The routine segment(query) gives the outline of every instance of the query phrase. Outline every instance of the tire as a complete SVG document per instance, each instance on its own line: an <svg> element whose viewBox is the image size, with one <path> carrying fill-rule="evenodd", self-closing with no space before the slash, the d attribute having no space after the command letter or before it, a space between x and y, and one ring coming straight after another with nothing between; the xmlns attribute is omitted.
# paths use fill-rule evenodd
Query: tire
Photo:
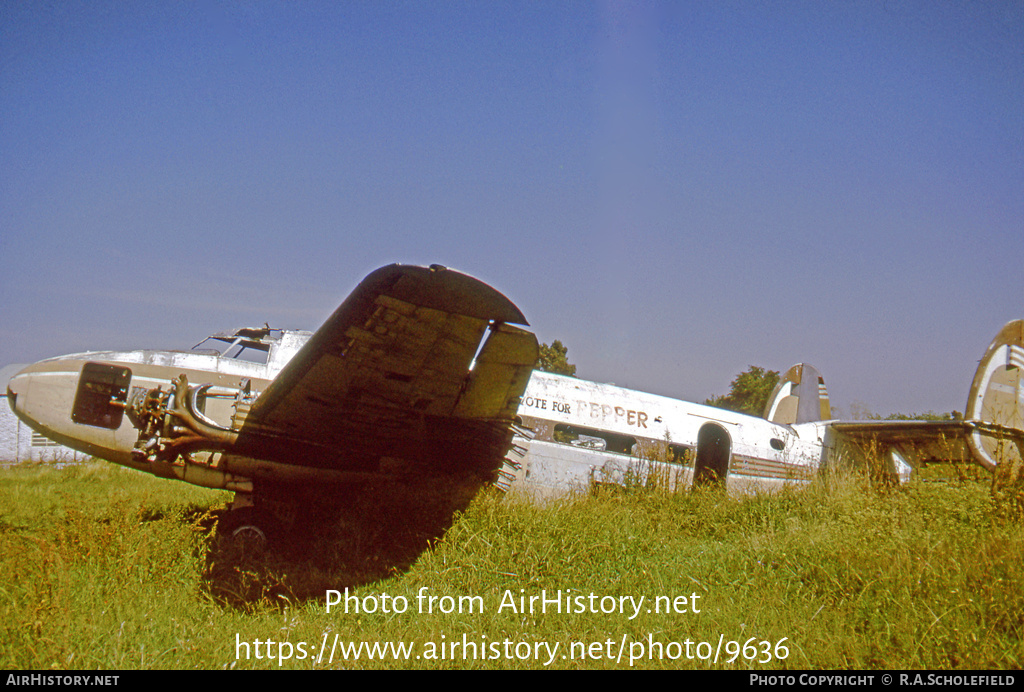
<svg viewBox="0 0 1024 692"><path fill-rule="evenodd" d="M245 507L240 509L230 511L220 522L218 529L219 536L233 548L246 554L255 556L264 554L273 546L277 535L277 522L269 513L261 511L254 507Z"/></svg>

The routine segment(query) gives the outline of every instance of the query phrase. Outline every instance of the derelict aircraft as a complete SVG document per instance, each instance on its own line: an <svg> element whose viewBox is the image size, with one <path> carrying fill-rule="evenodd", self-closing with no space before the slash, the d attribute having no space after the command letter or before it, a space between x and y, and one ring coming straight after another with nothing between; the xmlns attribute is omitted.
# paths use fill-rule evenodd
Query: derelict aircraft
<svg viewBox="0 0 1024 692"><path fill-rule="evenodd" d="M155 475L235 492L228 530L258 532L274 524L274 505L301 492L330 493L332 485L384 478L416 478L449 474L478 475L502 490L527 492L543 499L602 483L624 484L659 473L676 487L721 486L740 491L805 481L842 459L880 452L892 476L905 479L915 467L933 460L970 459L988 468L1008 462L1019 466L1024 452L1024 319L1008 323L998 334L979 363L963 421L832 421L824 381L813 367L801 364L790 369L776 388L762 418L534 370L539 348L523 314L508 298L479 280L446 268L390 265L369 274L317 332L254 328L213 335L189 351L90 352L47 359L21 370L6 386L13 412L40 434L82 452Z"/></svg>

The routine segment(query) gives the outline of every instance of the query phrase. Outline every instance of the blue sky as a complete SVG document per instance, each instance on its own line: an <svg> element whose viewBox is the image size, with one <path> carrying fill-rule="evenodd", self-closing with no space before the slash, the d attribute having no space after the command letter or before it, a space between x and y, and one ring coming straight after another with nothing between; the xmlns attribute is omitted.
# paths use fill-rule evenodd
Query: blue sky
<svg viewBox="0 0 1024 692"><path fill-rule="evenodd" d="M842 415L864 407L878 413L962 410L975 363L1003 323L1024 313L1024 2L326 2L7 2L0 9L0 365L95 348L190 347L210 332L246 325L315 329L369 270L391 262L445 264L489 281L520 305L543 342L561 338L583 377L697 401L727 391L731 379L752 364L780 370L803 360L821 369Z"/></svg>

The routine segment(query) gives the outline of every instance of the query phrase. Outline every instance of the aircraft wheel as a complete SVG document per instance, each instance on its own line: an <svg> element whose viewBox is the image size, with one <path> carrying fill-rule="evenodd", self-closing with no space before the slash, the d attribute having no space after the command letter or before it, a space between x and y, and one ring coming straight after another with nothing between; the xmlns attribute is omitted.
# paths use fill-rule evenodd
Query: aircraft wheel
<svg viewBox="0 0 1024 692"><path fill-rule="evenodd" d="M230 511L221 522L217 532L234 547L248 554L257 555L265 553L274 542L276 531L276 522L272 516L253 507L245 507L240 509Z"/></svg>

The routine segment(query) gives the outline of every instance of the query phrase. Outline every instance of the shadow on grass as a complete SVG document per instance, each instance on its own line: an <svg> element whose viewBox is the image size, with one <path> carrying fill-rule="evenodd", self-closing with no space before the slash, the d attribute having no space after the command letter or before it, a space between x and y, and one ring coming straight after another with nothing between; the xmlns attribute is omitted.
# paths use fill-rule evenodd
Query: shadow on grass
<svg viewBox="0 0 1024 692"><path fill-rule="evenodd" d="M251 550L235 541L217 536L209 543L205 558L204 583L212 598L225 605L244 610L271 605L283 606L310 599L324 599L326 589L351 589L403 573L450 528L454 520L483 488L483 482L462 478L444 477L404 482L369 483L358 487L326 488L318 493L310 493L300 504L295 519L279 529L266 550ZM213 535L214 523L223 520L229 510L221 510L211 513L201 524Z"/></svg>

